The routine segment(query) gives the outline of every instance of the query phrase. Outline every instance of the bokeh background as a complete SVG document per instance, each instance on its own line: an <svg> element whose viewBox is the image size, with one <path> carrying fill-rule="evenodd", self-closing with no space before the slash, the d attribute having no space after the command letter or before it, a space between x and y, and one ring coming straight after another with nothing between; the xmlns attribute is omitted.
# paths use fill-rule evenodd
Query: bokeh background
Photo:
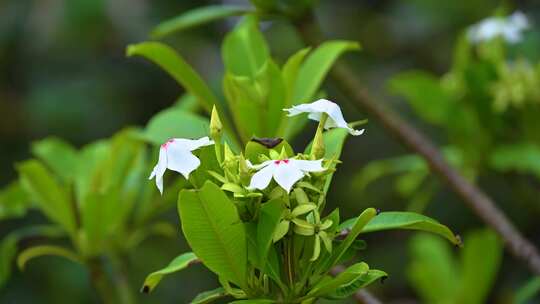
<svg viewBox="0 0 540 304"><path fill-rule="evenodd" d="M128 44L147 40L150 31L157 23L192 8L208 4L237 3L249 5L247 1L137 0L2 0L0 8L0 187L16 177L14 163L30 157L30 142L52 135L63 138L77 146L109 136L123 127L144 125L155 113L173 104L183 92L176 82L155 66L139 58L126 58L124 49ZM320 0L315 14L326 37L359 41L363 47L362 53L345 55L364 83L381 102L387 102L437 143L443 145L446 140L443 133L418 119L404 101L388 93L386 81L397 72L413 68L440 74L449 70L455 41L466 27L504 7L522 10L534 22L540 20L540 3L533 1L470 0L466 1L398 0L378 1L374 0L336 1ZM356 173L371 161L408 153L372 119L365 135L349 140L345 147L343 163L334 181L330 201L350 217L369 205L385 210L404 210L409 202L395 193L390 180L383 179L364 191L359 191L353 181ZM15 270L9 283L0 289L0 303L94 303L99 301L93 294L85 269L58 258L47 257L34 260L25 272ZM370 288L380 298L394 303L415 302L418 298L408 282L406 272L409 255L409 243L412 233L379 233L369 237L364 259L373 267L386 270L390 275L389 279ZM219 48L225 33L236 23L235 17L186 31L167 39L204 77L219 92L223 68ZM495 174L480 178L479 183L519 226L522 232L536 243L540 244L538 184L534 193L526 197L532 204L516 203L511 186ZM217 286L216 279L199 265L166 278L152 295L139 295L142 303L186 303L199 292ZM156 238L146 241L134 254L130 263L131 283L136 287L142 283L146 274L165 265L175 256L187 248L179 233L178 240ZM483 226L455 195L443 187L424 211L460 233ZM505 303L514 289L522 286L530 275L524 266L505 253L495 286L490 294L489 303ZM282 62L303 44L294 29L285 22L264 23L264 32L274 56ZM349 106L332 84L327 83L328 95L343 105L347 120L370 118ZM28 217L0 223L0 236L23 223L43 221L42 215L30 213ZM530 39L540 41L540 33L531 30ZM298 139L297 147L303 147L308 137ZM528 53L540 53L532 43ZM176 214L171 211L170 220L178 222Z"/></svg>

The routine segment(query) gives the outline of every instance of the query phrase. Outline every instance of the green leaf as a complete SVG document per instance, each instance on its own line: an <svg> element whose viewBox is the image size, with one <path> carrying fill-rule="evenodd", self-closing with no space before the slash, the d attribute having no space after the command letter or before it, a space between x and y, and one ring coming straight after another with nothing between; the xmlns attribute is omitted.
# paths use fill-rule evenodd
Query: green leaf
<svg viewBox="0 0 540 304"><path fill-rule="evenodd" d="M313 97L318 90L326 75L340 55L347 51L356 50L360 50L360 46L357 42L335 40L322 43L312 52L301 66L295 84L295 88L293 96L292 103L294 105L307 102L311 102Z"/></svg>
<svg viewBox="0 0 540 304"><path fill-rule="evenodd" d="M413 287L425 303L443 303L447 301L458 303L457 297L460 279L459 276L459 269L452 255L450 245L442 239L428 234L417 234L411 240L411 262L407 270L407 275Z"/></svg>
<svg viewBox="0 0 540 304"><path fill-rule="evenodd" d="M342 299L347 298L351 296L359 289L366 287L377 280L386 278L388 276L386 272L374 269L369 269L366 273L361 275L347 283L343 284L338 287L332 292L324 296L331 299Z"/></svg>
<svg viewBox="0 0 540 304"><path fill-rule="evenodd" d="M418 230L433 233L444 237L455 245L461 245L460 239L454 235L450 229L433 219L423 215L411 212L382 212L374 218L362 229L361 233L366 233L394 229L399 229ZM354 222L354 218L344 222L340 227L341 230L351 228Z"/></svg>
<svg viewBox="0 0 540 304"><path fill-rule="evenodd" d="M351 229L349 233L345 239L333 250L332 254L323 260L321 269L323 272L327 271L337 263L353 243L364 227L376 216L377 212L374 208L368 208L361 213L350 225Z"/></svg>
<svg viewBox="0 0 540 304"><path fill-rule="evenodd" d="M218 186L208 181L199 191L187 190L182 190L179 195L178 206L183 232L189 244L195 253L208 268L220 276L242 288L246 287L247 249L245 231L234 204Z"/></svg>
<svg viewBox="0 0 540 304"><path fill-rule="evenodd" d="M488 229L472 231L466 235L464 242L466 245L461 252L462 268L460 283L460 295L457 302L462 303L486 303L490 291L496 279L502 256L502 245L496 233Z"/></svg>
<svg viewBox="0 0 540 304"><path fill-rule="evenodd" d="M260 211L259 221L257 227L257 241L259 256L261 261L266 262L267 260L268 252L272 243L273 236L279 223L280 222L283 210L283 202L279 199L274 199L263 204Z"/></svg>
<svg viewBox="0 0 540 304"><path fill-rule="evenodd" d="M4 188L0 190L0 220L12 218L17 218L21 217L25 215L28 209L32 207L31 201L27 192L25 192L19 181L15 181L10 184Z"/></svg>
<svg viewBox="0 0 540 304"><path fill-rule="evenodd" d="M64 182L68 182L72 181L76 173L74 169L77 167L78 159L77 151L73 147L63 140L57 138L51 137L32 143L32 153L38 158L50 169L57 175L61 177Z"/></svg>
<svg viewBox="0 0 540 304"><path fill-rule="evenodd" d="M259 155L263 155L270 156L269 154L271 149L270 149L258 142L251 140L246 144L245 151L245 155L246 159L251 161L254 164L260 163ZM276 151L279 155L282 149L285 149L286 154L290 157L295 156L293 149L287 141L283 140L282 142L275 146L272 150Z"/></svg>
<svg viewBox="0 0 540 304"><path fill-rule="evenodd" d="M63 257L76 263L83 264L82 260L79 257L76 253L72 251L62 247L50 245L41 245L28 248L24 250L18 255L17 260L17 264L19 269L23 270L28 261L34 258L46 255L49 255Z"/></svg>
<svg viewBox="0 0 540 304"><path fill-rule="evenodd" d="M170 108L162 111L152 117L146 126L143 133L144 139L156 145L160 145L172 138L200 138L208 135L209 125L209 120L198 115L176 108Z"/></svg>
<svg viewBox="0 0 540 304"><path fill-rule="evenodd" d="M252 15L247 15L225 38L222 47L222 55L226 70L230 73L236 76L242 76L251 78L255 78L256 74L260 71L267 62L269 58L269 50L266 41L263 36L258 27L258 21L256 17Z"/></svg>
<svg viewBox="0 0 540 304"><path fill-rule="evenodd" d="M194 69L178 54L170 47L164 44L157 42L145 42L143 43L128 46L127 51L128 56L140 55L150 60L158 65L170 75L191 94L196 97L200 104L205 109L207 113L211 113L212 108L214 104L220 113L225 113L218 100L204 81ZM227 117L223 115L220 118L226 130L231 134L233 129Z"/></svg>
<svg viewBox="0 0 540 304"><path fill-rule="evenodd" d="M323 280L318 284L314 286L308 294L308 296L317 297L323 296L330 293L334 292L342 286L346 286L352 284L361 277L368 273L369 267L366 263L363 262L352 265L335 277L329 280Z"/></svg>
<svg viewBox="0 0 540 304"><path fill-rule="evenodd" d="M197 256L193 252L188 252L178 256L169 263L166 267L152 273L147 276L143 284L142 291L146 293L152 292L162 279L166 275L173 273L178 272L186 268L191 264L198 260Z"/></svg>
<svg viewBox="0 0 540 304"><path fill-rule="evenodd" d="M239 15L249 12L249 10L245 7L230 5L210 5L208 6L200 7L186 12L169 20L162 22L155 27L151 34L152 38L158 39L183 30L194 27L228 17Z"/></svg>
<svg viewBox="0 0 540 304"><path fill-rule="evenodd" d="M61 225L70 233L74 235L76 231L75 213L70 198L70 194L68 190L60 185L46 168L38 160L28 160L16 166L20 176L20 180L22 185L35 201L39 208L53 221Z"/></svg>
<svg viewBox="0 0 540 304"><path fill-rule="evenodd" d="M208 291L203 292L197 295L191 302L191 304L205 304L210 303L216 300L226 296L228 295L224 288L220 287L215 289Z"/></svg>
<svg viewBox="0 0 540 304"><path fill-rule="evenodd" d="M443 88L440 84L438 78L428 73L420 71L410 71L401 73L389 80L389 87L391 92L404 97L418 115L425 120L432 123L441 124L447 121L451 112L454 107L454 102L451 96Z"/></svg>
<svg viewBox="0 0 540 304"><path fill-rule="evenodd" d="M283 78L287 89L287 101L284 107L290 107L292 104L292 100L296 84L297 76L298 78L298 73L306 55L308 54L311 48L307 47L298 51L290 57L284 65L282 71Z"/></svg>
<svg viewBox="0 0 540 304"><path fill-rule="evenodd" d="M540 147L529 143L520 143L522 144L504 145L495 148L489 158L490 167L503 172L514 171L521 173L529 173L540 177Z"/></svg>

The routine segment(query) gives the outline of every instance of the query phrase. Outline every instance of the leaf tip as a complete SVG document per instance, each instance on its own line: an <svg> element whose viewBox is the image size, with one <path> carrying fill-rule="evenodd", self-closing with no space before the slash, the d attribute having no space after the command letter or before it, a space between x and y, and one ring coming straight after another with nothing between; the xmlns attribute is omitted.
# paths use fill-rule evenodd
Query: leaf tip
<svg viewBox="0 0 540 304"><path fill-rule="evenodd" d="M140 291L141 293L148 294L152 291L151 290L149 286L145 284L145 286L144 284Z"/></svg>

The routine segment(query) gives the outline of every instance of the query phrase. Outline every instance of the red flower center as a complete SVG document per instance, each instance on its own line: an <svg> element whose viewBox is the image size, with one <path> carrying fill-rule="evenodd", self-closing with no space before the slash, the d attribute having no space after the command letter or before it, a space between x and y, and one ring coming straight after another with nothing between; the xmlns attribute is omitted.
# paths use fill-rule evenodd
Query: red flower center
<svg viewBox="0 0 540 304"><path fill-rule="evenodd" d="M277 160L273 162L277 165L278 165L283 162L283 163L288 164L289 162L289 160L287 159L283 159L285 160Z"/></svg>

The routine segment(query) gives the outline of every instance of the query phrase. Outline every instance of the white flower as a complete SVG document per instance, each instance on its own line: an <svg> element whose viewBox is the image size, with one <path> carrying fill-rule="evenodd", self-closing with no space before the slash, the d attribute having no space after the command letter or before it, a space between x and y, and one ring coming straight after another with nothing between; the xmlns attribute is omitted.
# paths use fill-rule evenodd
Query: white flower
<svg viewBox="0 0 540 304"><path fill-rule="evenodd" d="M347 122L344 119L343 115L339 106L335 103L331 101L324 99L320 99L312 103L296 105L291 108L285 109L283 110L289 112L288 116L294 116L298 115L302 113L309 113L308 118L316 121L320 121L322 114L325 113L329 116L324 127L325 129L336 128L343 128L348 130L350 134L355 136L360 135L364 132L364 129L360 130L355 130L348 126Z"/></svg>
<svg viewBox="0 0 540 304"><path fill-rule="evenodd" d="M200 166L200 160L195 156L191 152L204 146L212 145L214 142L207 137L204 137L197 140L194 140L178 138L171 139L161 145L158 162L151 173L149 180L155 177L157 186L160 192L163 193L163 176L167 168L168 169L181 173L187 180L189 178L189 174Z"/></svg>
<svg viewBox="0 0 540 304"><path fill-rule="evenodd" d="M257 165L252 165L248 160L247 162L248 166L253 169L260 170L252 176L248 189L257 189L261 190L267 188L273 178L277 183L280 186L289 193L294 184L305 176L307 172L320 172L326 170L322 166L322 159L313 161L308 160L286 159L280 160L269 160Z"/></svg>
<svg viewBox="0 0 540 304"><path fill-rule="evenodd" d="M504 40L510 43L516 43L522 41L522 32L530 27L529 22L526 16L521 12L518 11L507 17L493 17L482 20L469 28L468 33L468 37L471 42L476 43L487 41L499 36L502 36Z"/></svg>

